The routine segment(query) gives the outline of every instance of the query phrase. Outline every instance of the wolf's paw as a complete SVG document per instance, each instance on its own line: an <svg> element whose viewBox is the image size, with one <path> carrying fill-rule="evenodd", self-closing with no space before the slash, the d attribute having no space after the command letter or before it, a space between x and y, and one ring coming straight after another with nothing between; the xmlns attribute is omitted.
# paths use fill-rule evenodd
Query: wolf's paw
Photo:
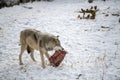
<svg viewBox="0 0 120 80"><path fill-rule="evenodd" d="M42 68L45 69L45 65L42 65Z"/></svg>
<svg viewBox="0 0 120 80"><path fill-rule="evenodd" d="M23 65L23 63L19 63L19 65Z"/></svg>

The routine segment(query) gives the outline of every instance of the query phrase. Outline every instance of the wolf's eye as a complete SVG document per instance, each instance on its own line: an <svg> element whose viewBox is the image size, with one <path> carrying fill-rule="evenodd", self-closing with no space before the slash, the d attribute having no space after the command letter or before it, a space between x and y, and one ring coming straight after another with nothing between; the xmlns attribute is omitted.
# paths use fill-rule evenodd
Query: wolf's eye
<svg viewBox="0 0 120 80"><path fill-rule="evenodd" d="M59 46L60 44L59 40L56 40L56 45Z"/></svg>
<svg viewBox="0 0 120 80"><path fill-rule="evenodd" d="M50 41L55 42L55 39L51 38L53 39L50 39Z"/></svg>
<svg viewBox="0 0 120 80"><path fill-rule="evenodd" d="M57 46L60 44L56 43Z"/></svg>

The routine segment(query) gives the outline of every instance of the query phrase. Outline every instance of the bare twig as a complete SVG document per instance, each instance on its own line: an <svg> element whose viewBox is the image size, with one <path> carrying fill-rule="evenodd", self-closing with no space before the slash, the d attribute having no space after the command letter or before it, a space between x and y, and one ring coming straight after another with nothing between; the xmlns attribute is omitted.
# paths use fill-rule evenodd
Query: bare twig
<svg viewBox="0 0 120 80"><path fill-rule="evenodd" d="M106 63L106 51L105 49L105 53L102 59L102 63L103 61L102 66L103 67L102 78L100 79L104 80L105 75Z"/></svg>
<svg viewBox="0 0 120 80"><path fill-rule="evenodd" d="M81 78L79 77L83 75L81 74L79 74L76 79L77 79Z"/></svg>
<svg viewBox="0 0 120 80"><path fill-rule="evenodd" d="M116 44L117 47L115 53L114 59L115 59L117 54L118 48L118 46L120 45Z"/></svg>

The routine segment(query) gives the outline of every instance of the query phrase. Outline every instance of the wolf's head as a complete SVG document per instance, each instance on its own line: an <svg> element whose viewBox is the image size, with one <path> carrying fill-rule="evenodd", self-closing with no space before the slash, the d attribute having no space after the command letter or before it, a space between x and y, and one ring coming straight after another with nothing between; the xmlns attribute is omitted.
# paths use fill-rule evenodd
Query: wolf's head
<svg viewBox="0 0 120 80"><path fill-rule="evenodd" d="M58 50L64 50L62 46L61 45L59 38L59 36L55 36L51 35L53 36L46 35L48 36L44 36L41 42L41 44L44 44L44 48L45 47L47 51L53 50L57 51Z"/></svg>

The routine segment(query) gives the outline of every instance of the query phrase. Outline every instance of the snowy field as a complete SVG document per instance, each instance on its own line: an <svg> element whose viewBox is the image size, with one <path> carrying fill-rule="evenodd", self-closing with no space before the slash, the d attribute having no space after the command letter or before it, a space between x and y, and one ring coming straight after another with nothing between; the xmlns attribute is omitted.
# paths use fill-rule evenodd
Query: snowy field
<svg viewBox="0 0 120 80"><path fill-rule="evenodd" d="M120 20L120 0L108 0L105 2L100 0L96 0L92 3L91 4L86 1L88 0L56 0L52 2L36 2L18 5L14 6L15 7L4 8L0 9L0 80L78 80L120 80ZM55 35L59 35L60 37L61 44L68 52L64 60L60 66L56 68L50 66L46 58L46 68L42 70L40 57L38 51L35 51L35 57L37 61L36 63L31 60L30 57L26 51L23 55L23 59L24 65L20 67L19 63L18 56L20 52L19 39L20 31L25 29L30 28L39 30L43 32L47 32ZM77 12L81 10L81 8L91 8L89 7L94 6L97 5L99 9L99 10L96 15L97 15L95 20L85 19L77 19L77 17L80 13ZM50 55L51 55L55 52L51 50ZM113 14L117 14L118 15L113 15Z"/></svg>

